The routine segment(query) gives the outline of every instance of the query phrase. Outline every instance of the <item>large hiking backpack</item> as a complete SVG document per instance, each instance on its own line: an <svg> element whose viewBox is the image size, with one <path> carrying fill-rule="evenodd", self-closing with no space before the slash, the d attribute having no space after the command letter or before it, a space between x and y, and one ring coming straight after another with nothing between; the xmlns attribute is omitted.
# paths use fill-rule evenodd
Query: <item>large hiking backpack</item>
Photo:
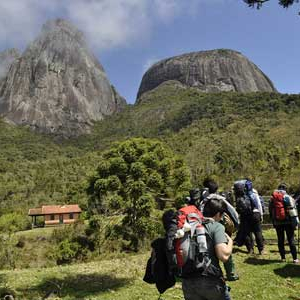
<svg viewBox="0 0 300 300"><path fill-rule="evenodd" d="M271 202L272 200L273 206L273 213L272 211L273 218L278 221L282 221L286 219L286 212L284 202L285 193L283 191L279 190L275 190L272 195Z"/></svg>
<svg viewBox="0 0 300 300"><path fill-rule="evenodd" d="M179 274L183 277L200 270L200 269L205 267L204 256L207 251L207 244L206 240L205 229L203 225L204 218L201 212L193 205L189 205L178 210L177 223L177 227L178 229L175 236L175 249L177 264L179 270Z"/></svg>
<svg viewBox="0 0 300 300"><path fill-rule="evenodd" d="M176 219L177 229L175 232L173 223L167 231L167 238L166 247L169 266L171 271L181 278L189 278L201 274L199 275L211 276L219 278L222 276L222 272L212 264L208 252L208 244L212 246L212 240L206 232L205 226L209 221L205 220L201 212L193 205L188 205L178 210Z"/></svg>
<svg viewBox="0 0 300 300"><path fill-rule="evenodd" d="M236 200L236 208L239 214L244 215L248 215L252 214L253 208L251 199L248 193L249 191L249 185L246 185L247 181L248 180L239 180L234 183L234 192Z"/></svg>
<svg viewBox="0 0 300 300"><path fill-rule="evenodd" d="M246 195L237 198L236 201L236 208L239 214L244 215L251 215L253 210L252 205L251 198L248 196L250 195L244 194Z"/></svg>

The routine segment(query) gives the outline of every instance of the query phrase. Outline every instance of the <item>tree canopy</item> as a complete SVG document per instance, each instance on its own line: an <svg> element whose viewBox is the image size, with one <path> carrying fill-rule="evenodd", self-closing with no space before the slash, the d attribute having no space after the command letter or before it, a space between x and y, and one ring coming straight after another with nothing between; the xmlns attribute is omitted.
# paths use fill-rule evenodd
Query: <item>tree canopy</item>
<svg viewBox="0 0 300 300"><path fill-rule="evenodd" d="M269 1L271 0L244 0L245 4L246 3L251 7L261 8L264 3ZM285 8L286 8L294 4L300 2L297 0L279 0L277 3Z"/></svg>
<svg viewBox="0 0 300 300"><path fill-rule="evenodd" d="M155 199L162 197L174 198L179 197L186 193L191 186L190 181L190 173L183 160L175 156L172 150L159 141L141 138L134 138L123 142L115 143L111 148L103 154L103 158L99 163L96 173L90 178L87 191L90 196L89 207L93 213L105 214L109 215L116 212L123 216L121 232L124 240L129 241L131 247L137 251L139 241L146 237L147 233L152 231L149 218L155 205Z"/></svg>

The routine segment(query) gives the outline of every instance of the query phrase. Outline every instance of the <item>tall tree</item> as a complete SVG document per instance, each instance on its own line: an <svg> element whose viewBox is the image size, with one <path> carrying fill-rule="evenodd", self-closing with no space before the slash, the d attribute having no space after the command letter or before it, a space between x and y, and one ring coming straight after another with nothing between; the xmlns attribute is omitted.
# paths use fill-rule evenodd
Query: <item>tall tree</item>
<svg viewBox="0 0 300 300"><path fill-rule="evenodd" d="M190 181L190 172L181 159L175 156L173 152L169 148L159 141L139 138L135 138L123 142L117 143L109 150L103 154L103 159L100 161L95 175L90 178L87 191L90 196L89 206L92 211L97 214L108 214L117 212L123 216L121 232L124 240L128 241L131 249L137 250L140 243L152 230L150 217L157 197L176 197L182 193L186 193L191 186Z"/></svg>

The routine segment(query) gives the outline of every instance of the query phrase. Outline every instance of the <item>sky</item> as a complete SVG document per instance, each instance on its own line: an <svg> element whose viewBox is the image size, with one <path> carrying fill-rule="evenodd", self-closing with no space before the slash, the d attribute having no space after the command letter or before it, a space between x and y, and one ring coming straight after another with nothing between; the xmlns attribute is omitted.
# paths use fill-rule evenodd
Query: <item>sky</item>
<svg viewBox="0 0 300 300"><path fill-rule="evenodd" d="M63 18L70 21L85 34L89 46L104 68L110 81L121 95L130 103L134 103L143 74L154 63L162 59L190 52L222 48L239 51L259 67L271 80L280 93L300 93L299 77L300 67L300 44L299 33L300 17L298 13L300 9L300 4L296 4L288 9L283 8L277 4L278 0L270 0L259 10L250 8L241 0L57 0L0 0L0 52L9 48L17 48L22 52L39 33L42 25L50 19Z"/></svg>

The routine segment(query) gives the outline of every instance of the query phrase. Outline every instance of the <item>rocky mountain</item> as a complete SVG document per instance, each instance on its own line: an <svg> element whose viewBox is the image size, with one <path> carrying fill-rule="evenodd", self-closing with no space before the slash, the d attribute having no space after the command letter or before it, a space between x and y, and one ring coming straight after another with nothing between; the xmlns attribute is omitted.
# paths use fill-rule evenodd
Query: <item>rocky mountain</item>
<svg viewBox="0 0 300 300"><path fill-rule="evenodd" d="M140 97L146 92L154 89L163 83L170 81L174 81L184 86L195 87L204 92L210 92L233 91L241 92L262 91L277 91L269 78L253 63L240 53L236 51L224 49L217 49L208 51L194 52L166 59L154 64L144 75L138 91L137 99L137 103L141 102Z"/></svg>
<svg viewBox="0 0 300 300"><path fill-rule="evenodd" d="M66 137L75 136L88 132L93 122L99 120L120 110L127 102L121 97L110 83L101 65L87 47L83 34L67 21L60 19L47 22L43 27L41 33L28 47L20 58L14 61L0 86L0 115L17 124L25 124L40 132L53 133Z"/></svg>
<svg viewBox="0 0 300 300"><path fill-rule="evenodd" d="M0 52L0 80L4 78L8 72L10 67L15 60L20 57L18 50L14 49L9 49L2 52Z"/></svg>

